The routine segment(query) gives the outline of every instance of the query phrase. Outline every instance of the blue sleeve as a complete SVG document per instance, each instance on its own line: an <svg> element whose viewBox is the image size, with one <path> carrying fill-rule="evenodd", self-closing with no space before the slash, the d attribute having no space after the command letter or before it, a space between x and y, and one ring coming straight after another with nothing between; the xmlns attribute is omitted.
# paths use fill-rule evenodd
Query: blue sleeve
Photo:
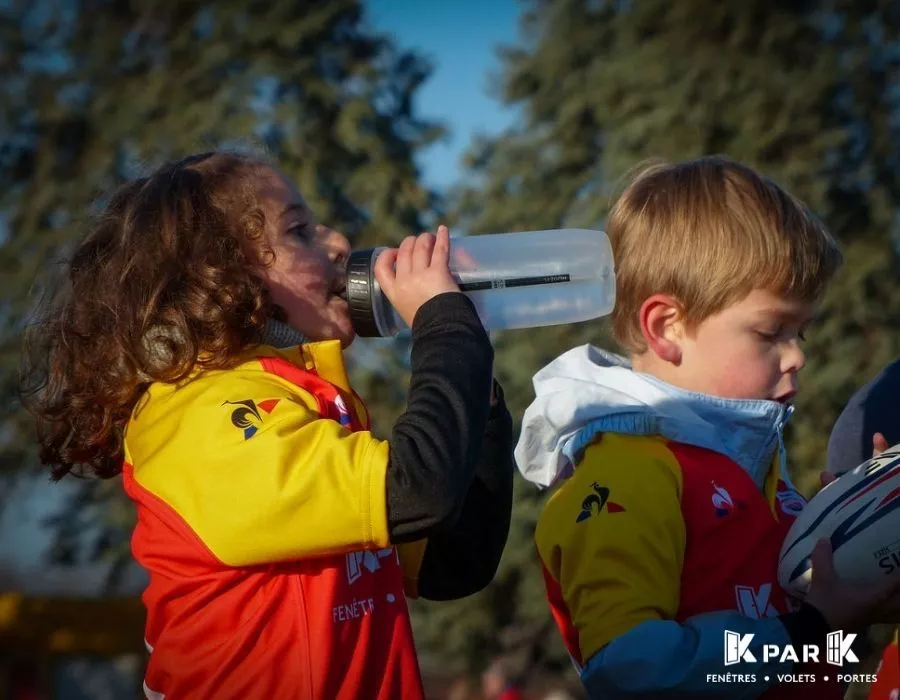
<svg viewBox="0 0 900 700"><path fill-rule="evenodd" d="M763 646L773 644L782 647L790 643L788 631L778 618L754 619L735 612L724 611L702 614L689 619L682 624L665 620L643 622L614 640L589 659L580 676L590 700L652 700L664 697L671 700L723 698L745 700L757 698L771 685L777 683L776 674L791 672L793 662L779 663L777 657L763 663ZM725 665L726 631L753 636L745 650L749 652L740 663Z"/></svg>
<svg viewBox="0 0 900 700"><path fill-rule="evenodd" d="M872 457L872 438L876 432L882 433L890 446L900 443L900 403L896 398L900 393L900 359L883 369L874 379L856 392L843 410L832 431L828 446L828 471L838 474L851 470Z"/></svg>

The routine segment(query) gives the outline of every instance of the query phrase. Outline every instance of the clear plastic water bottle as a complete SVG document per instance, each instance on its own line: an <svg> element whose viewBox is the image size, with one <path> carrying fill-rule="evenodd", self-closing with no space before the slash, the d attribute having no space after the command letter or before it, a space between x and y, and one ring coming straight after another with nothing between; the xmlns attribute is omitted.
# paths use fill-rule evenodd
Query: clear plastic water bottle
<svg viewBox="0 0 900 700"><path fill-rule="evenodd" d="M611 313L615 300L615 274L611 245L604 231L584 229L560 229L470 236L451 239L450 268L462 291L473 301L482 322L487 330L520 329L578 322L600 317ZM405 329L406 325L384 295L374 276L374 264L383 247L351 252L348 264L347 293L352 321L357 334L364 337L390 337Z"/></svg>

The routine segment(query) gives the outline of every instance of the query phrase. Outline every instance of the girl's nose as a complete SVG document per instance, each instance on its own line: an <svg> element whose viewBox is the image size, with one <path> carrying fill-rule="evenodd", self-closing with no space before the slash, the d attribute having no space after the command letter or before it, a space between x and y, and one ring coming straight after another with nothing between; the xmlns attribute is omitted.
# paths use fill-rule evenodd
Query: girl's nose
<svg viewBox="0 0 900 700"><path fill-rule="evenodd" d="M332 263L339 266L345 264L351 250L350 241L341 233L326 227L323 243L328 252L328 256Z"/></svg>

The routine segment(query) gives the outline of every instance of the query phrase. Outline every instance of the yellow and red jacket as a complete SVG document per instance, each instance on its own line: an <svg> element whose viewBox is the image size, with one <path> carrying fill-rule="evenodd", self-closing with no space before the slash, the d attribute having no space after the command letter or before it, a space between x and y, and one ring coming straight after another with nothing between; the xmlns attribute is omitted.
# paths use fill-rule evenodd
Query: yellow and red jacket
<svg viewBox="0 0 900 700"><path fill-rule="evenodd" d="M416 595L416 576L424 550L424 542L392 547L388 535L385 488L389 444L372 436L365 407L350 388L338 340L281 350L257 345L234 370L202 372L181 385L151 384L126 427L124 485L137 507L138 520L131 543L135 558L150 574L143 598L147 608L146 643L150 653L144 692L152 699L330 700L352 698L420 700L423 696L405 594Z"/></svg>
<svg viewBox="0 0 900 700"><path fill-rule="evenodd" d="M777 618L799 607L778 584L777 568L782 540L805 503L785 474L782 429L791 409L774 402L725 400L686 392L631 370L622 360L586 345L566 353L535 375L536 400L525 413L516 458L524 477L543 486L559 484L540 515L535 537L551 610L571 656L591 697L609 699L698 697L841 699L836 668L796 666L777 657L764 663L763 646L791 644L786 626ZM738 664L725 665L726 632L754 636ZM777 685L779 674L813 673L821 682Z"/></svg>
<svg viewBox="0 0 900 700"><path fill-rule="evenodd" d="M876 680L872 685L869 692L868 700L900 700L900 634L896 629L892 641L884 650L876 671Z"/></svg>

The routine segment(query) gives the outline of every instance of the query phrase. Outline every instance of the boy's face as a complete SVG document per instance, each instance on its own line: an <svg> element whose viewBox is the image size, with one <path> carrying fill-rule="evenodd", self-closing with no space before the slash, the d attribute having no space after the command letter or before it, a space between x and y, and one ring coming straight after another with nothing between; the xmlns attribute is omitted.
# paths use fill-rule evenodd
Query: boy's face
<svg viewBox="0 0 900 700"><path fill-rule="evenodd" d="M797 374L806 362L800 345L804 332L814 313L813 304L789 300L768 291L759 289L751 292L748 296L698 324L692 331L681 334L677 342L680 349L681 363L673 369L676 376L671 378L682 388L725 398L744 399L760 399L788 402L798 390Z"/></svg>
<svg viewBox="0 0 900 700"><path fill-rule="evenodd" d="M345 236L315 222L312 214L291 182L271 170L259 194L270 233L274 260L265 272L273 301L284 310L289 324L311 341L337 339L346 347L354 340L354 332L345 295L346 278L345 263L351 247Z"/></svg>

